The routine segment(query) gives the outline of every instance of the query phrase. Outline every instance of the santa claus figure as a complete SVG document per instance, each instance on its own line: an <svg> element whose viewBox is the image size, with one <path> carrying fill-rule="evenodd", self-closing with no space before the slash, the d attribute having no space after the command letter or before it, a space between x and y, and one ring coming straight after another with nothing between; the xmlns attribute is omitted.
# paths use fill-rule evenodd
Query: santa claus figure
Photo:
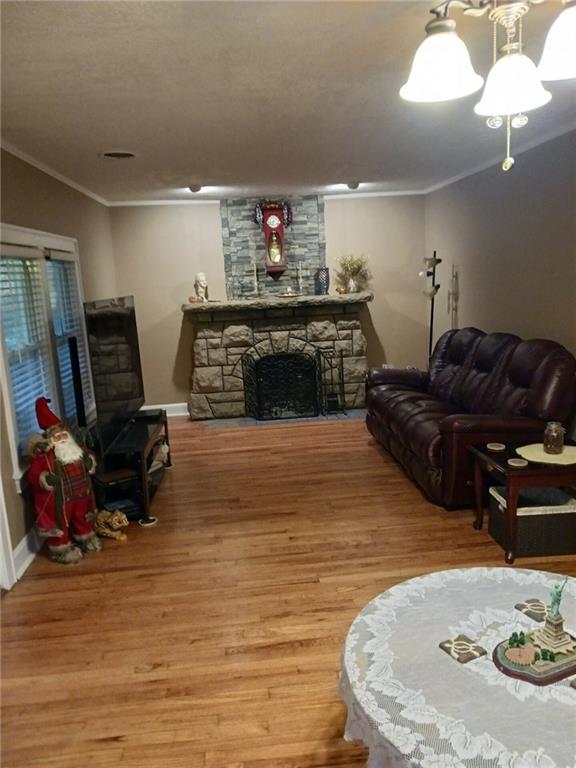
<svg viewBox="0 0 576 768"><path fill-rule="evenodd" d="M34 489L34 499L37 529L40 536L46 538L51 559L64 564L78 563L86 552L96 552L101 550L101 543L94 531L92 521L96 511L90 475L96 470L95 456L77 443L70 431L50 409L48 399L41 397L36 402L36 414L40 428L44 430L45 441L35 443L32 464L28 474L29 481Z"/></svg>

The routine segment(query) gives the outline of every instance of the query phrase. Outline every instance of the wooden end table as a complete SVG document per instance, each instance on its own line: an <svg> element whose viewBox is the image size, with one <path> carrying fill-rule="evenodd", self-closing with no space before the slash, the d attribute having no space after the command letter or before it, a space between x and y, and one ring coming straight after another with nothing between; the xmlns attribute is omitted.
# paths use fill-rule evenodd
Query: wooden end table
<svg viewBox="0 0 576 768"><path fill-rule="evenodd" d="M482 528L484 512L484 500L483 485L484 473L489 474L505 485L506 507L506 536L505 561L509 564L514 563L517 535L517 506L519 493L523 488L538 487L564 486L576 484L576 465L561 465L530 463L525 467L517 468L508 465L508 458L518 458L515 447L507 445L505 451L490 451L485 444L468 448L474 458L474 481L476 509L473 527L478 530Z"/></svg>

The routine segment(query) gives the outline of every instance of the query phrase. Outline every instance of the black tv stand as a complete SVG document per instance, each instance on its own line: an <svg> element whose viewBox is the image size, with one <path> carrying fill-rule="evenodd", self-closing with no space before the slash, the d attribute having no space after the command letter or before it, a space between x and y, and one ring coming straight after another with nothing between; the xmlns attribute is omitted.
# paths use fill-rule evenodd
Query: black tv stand
<svg viewBox="0 0 576 768"><path fill-rule="evenodd" d="M150 503L163 474L164 468L172 465L169 451L166 463L150 474L150 469L163 444L169 447L169 435L166 411L162 409L153 409L123 414L121 418L125 422L115 438L102 455L103 471L97 472L94 479L98 497L105 498L112 489L121 485L127 488L127 495L132 496L141 508L141 519L145 521L150 519Z"/></svg>

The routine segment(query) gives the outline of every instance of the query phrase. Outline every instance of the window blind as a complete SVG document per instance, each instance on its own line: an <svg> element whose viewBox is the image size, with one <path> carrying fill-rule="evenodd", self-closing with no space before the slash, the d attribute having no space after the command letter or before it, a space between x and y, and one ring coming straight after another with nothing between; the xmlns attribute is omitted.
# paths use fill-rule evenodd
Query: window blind
<svg viewBox="0 0 576 768"><path fill-rule="evenodd" d="M52 317L58 357L59 375L63 399L63 418L72 421L76 419L76 408L68 340L71 336L77 338L82 387L86 412L90 413L95 407L82 318L83 314L78 287L75 261L53 259L47 262L47 269Z"/></svg>
<svg viewBox="0 0 576 768"><path fill-rule="evenodd" d="M54 399L56 395L52 370L46 306L41 260L37 258L2 257L0 261L0 304L4 341L11 386L12 401L15 414L19 451L25 455L28 436L39 431L35 411L35 400L42 395Z"/></svg>

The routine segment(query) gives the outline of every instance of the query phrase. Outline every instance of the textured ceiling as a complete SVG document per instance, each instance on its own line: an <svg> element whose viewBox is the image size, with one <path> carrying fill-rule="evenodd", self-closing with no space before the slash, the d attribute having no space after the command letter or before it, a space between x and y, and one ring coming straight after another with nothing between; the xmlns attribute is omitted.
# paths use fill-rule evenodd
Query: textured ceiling
<svg viewBox="0 0 576 768"><path fill-rule="evenodd" d="M346 190L332 185L360 180L360 191L422 191L503 157L503 131L490 131L472 111L478 96L438 105L405 104L398 96L428 17L428 3L416 2L164 2L2 2L2 134L5 145L49 168L109 202L190 199L186 186L195 183L210 187L199 196L264 195ZM550 84L552 104L530 114L530 124L515 135L516 151L574 127L576 120L576 85L573 81ZM487 19L473 20L455 12L459 30L471 51L476 70L485 75L490 64L491 32ZM538 61L546 30L562 6L554 2L534 7L525 21L526 52ZM137 158L119 162L102 160L98 154L108 150L131 150Z"/></svg>

